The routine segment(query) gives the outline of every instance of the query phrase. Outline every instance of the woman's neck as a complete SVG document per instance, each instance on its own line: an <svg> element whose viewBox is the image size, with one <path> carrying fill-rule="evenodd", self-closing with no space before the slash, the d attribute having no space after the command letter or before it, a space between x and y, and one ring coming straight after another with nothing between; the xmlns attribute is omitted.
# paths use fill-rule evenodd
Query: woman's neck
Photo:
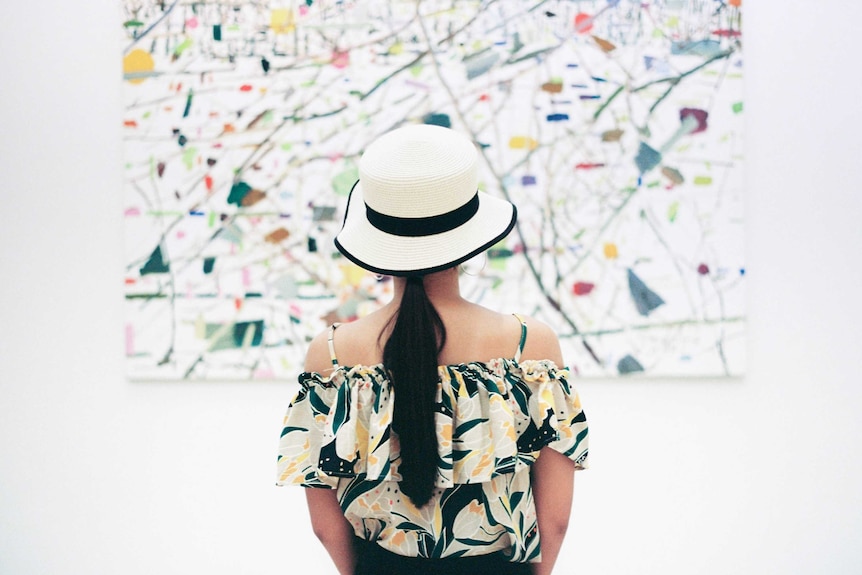
<svg viewBox="0 0 862 575"><path fill-rule="evenodd" d="M435 305L448 301L455 301L462 300L460 293L458 266L427 275L423 277L423 281L426 294L431 301ZM394 277L394 295L392 303L396 305L400 303L406 283L406 278L400 277Z"/></svg>

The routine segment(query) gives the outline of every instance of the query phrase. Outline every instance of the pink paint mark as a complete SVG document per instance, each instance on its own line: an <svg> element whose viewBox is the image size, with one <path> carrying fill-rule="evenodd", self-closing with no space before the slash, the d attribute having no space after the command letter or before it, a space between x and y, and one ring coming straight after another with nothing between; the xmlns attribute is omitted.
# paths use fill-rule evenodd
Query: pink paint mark
<svg viewBox="0 0 862 575"><path fill-rule="evenodd" d="M136 207L125 209L124 216L128 217L139 216L141 215L141 211Z"/></svg>
<svg viewBox="0 0 862 575"><path fill-rule="evenodd" d="M574 168L580 170L585 169L592 169L604 167L606 165L603 163L578 163Z"/></svg>
<svg viewBox="0 0 862 575"><path fill-rule="evenodd" d="M248 92L252 91L253 87L252 85L248 84L244 84L240 86L240 91L244 92Z"/></svg>
<svg viewBox="0 0 862 575"><path fill-rule="evenodd" d="M711 272L707 264L703 263L702 263L698 266L697 270L700 275L707 275Z"/></svg>
<svg viewBox="0 0 862 575"><path fill-rule="evenodd" d="M298 306L295 304L290 304L289 306L289 310L290 314L295 316L297 317L301 317L302 315L302 309Z"/></svg>
<svg viewBox="0 0 862 575"><path fill-rule="evenodd" d="M244 287L249 287L251 284L251 274L249 269L247 268L243 268L242 271L242 282Z"/></svg>
<svg viewBox="0 0 862 575"><path fill-rule="evenodd" d="M125 350L126 356L133 356L135 352L134 340L135 336L134 326L131 324L127 324L125 328Z"/></svg>
<svg viewBox="0 0 862 575"><path fill-rule="evenodd" d="M595 284L588 282L576 282L573 287L573 291L574 295L579 296L586 295L592 292L595 286Z"/></svg>
<svg viewBox="0 0 862 575"><path fill-rule="evenodd" d="M181 239L185 237L185 232L181 230L179 230L176 235L177 239Z"/></svg>
<svg viewBox="0 0 862 575"><path fill-rule="evenodd" d="M185 24L187 28L193 29L197 28L199 23L198 19L196 17L192 17L188 19L187 19Z"/></svg>
<svg viewBox="0 0 862 575"><path fill-rule="evenodd" d="M711 34L721 37L741 37L741 31L739 30L725 29L713 30Z"/></svg>
<svg viewBox="0 0 862 575"><path fill-rule="evenodd" d="M335 50L332 54L331 64L336 68L341 69L345 68L349 65L350 61L349 51L341 51Z"/></svg>

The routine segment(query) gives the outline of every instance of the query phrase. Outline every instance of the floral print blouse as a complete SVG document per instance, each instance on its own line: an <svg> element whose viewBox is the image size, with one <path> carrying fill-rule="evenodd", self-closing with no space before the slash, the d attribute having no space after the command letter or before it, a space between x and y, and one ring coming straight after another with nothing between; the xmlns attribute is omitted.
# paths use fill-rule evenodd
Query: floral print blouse
<svg viewBox="0 0 862 575"><path fill-rule="evenodd" d="M399 447L397 434L391 429L394 394L383 365L339 367L333 353L334 371L328 378L309 371L298 376L301 388L288 408L279 445L276 484L336 489L340 505L355 534L399 555L438 558L502 553L512 562L540 561L540 542L530 480L530 467L545 445L573 459L576 469L586 469L588 457L588 426L576 391L568 384L567 371L546 360L517 361L527 333L522 321L522 341L515 358L440 366L435 419L438 444L436 489L429 503L418 509L399 490Z"/></svg>

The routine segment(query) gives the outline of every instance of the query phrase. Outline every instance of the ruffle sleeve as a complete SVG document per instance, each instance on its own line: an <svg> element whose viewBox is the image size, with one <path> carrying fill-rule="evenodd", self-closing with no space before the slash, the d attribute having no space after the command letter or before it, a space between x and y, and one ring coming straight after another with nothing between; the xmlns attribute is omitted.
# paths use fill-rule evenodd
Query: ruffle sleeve
<svg viewBox="0 0 862 575"><path fill-rule="evenodd" d="M546 361L495 360L491 362L441 367L435 418L438 443L437 486L445 488L460 484L485 482L497 475L516 472L532 464L543 446L549 446L571 458L579 468L586 468L588 451L587 423L576 392L566 381L567 372ZM398 481L399 448L397 435L391 429L394 394L382 366L340 368L328 379L313 373L303 373L299 379L301 389L288 408L279 447L277 484L313 487L336 487L338 478L362 476L367 480Z"/></svg>

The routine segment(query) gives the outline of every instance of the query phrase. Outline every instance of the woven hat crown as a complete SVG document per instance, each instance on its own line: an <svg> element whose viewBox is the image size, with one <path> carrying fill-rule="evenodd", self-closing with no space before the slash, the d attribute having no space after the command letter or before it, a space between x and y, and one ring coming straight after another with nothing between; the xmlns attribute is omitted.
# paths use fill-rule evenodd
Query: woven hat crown
<svg viewBox="0 0 862 575"><path fill-rule="evenodd" d="M464 136L452 130L432 125L411 125L385 134L371 144L364 153L359 163L359 177L362 184L365 203L374 210L386 215L404 218L420 218L444 214L462 206L475 195L478 183L478 155L475 145Z"/></svg>

